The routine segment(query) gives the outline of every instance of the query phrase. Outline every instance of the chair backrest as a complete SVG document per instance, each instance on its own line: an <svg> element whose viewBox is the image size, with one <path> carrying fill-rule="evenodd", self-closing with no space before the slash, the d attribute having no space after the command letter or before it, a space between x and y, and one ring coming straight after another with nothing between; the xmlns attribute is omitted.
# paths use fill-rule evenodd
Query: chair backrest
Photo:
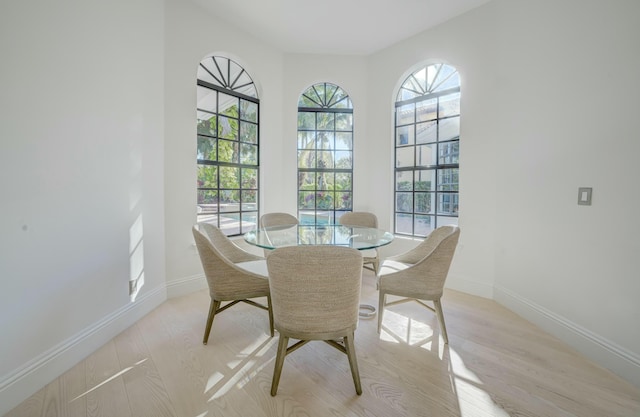
<svg viewBox="0 0 640 417"><path fill-rule="evenodd" d="M310 245L306 246L285 247L276 249L267 256L267 263L274 320L274 326L280 331L288 336L303 340L326 339L345 332L354 331L357 326L362 274L362 257L358 250L344 247Z"/></svg>
<svg viewBox="0 0 640 417"><path fill-rule="evenodd" d="M378 228L378 221L376 215L372 213L368 212L346 212L340 216L339 221L340 225L351 226L356 226Z"/></svg>
<svg viewBox="0 0 640 417"><path fill-rule="evenodd" d="M299 224L298 218L288 213L274 212L272 213L266 213L261 216L260 221L260 227L266 227L286 225L295 225Z"/></svg>
<svg viewBox="0 0 640 417"><path fill-rule="evenodd" d="M195 228L205 233L212 245L224 258L228 259L231 263L235 263L251 261L263 259L262 257L249 253L241 249L232 241L217 227L209 223L202 222L197 224Z"/></svg>
<svg viewBox="0 0 640 417"><path fill-rule="evenodd" d="M192 231L210 291L211 296L216 299L224 300L235 297L239 293L246 293L246 278L266 279L264 277L244 270L234 265L233 263L264 259L263 258L244 252L236 246L215 226L205 223L199 223L193 227ZM232 260L225 255L224 250L238 260ZM248 299L251 295L245 295Z"/></svg>
<svg viewBox="0 0 640 417"><path fill-rule="evenodd" d="M451 225L438 227L434 230L418 245L414 248L400 255L395 256L392 258L405 263L416 264L428 256L437 248L442 245L445 245L440 248L441 253L446 249L454 252L460 232L459 227ZM445 239L449 239L448 244L444 244ZM452 252L450 256L454 256Z"/></svg>
<svg viewBox="0 0 640 417"><path fill-rule="evenodd" d="M418 247L404 254L402 262L413 263L412 269L418 281L418 285L430 293L442 293L444 286L459 238L460 232L459 226L447 225L435 229Z"/></svg>

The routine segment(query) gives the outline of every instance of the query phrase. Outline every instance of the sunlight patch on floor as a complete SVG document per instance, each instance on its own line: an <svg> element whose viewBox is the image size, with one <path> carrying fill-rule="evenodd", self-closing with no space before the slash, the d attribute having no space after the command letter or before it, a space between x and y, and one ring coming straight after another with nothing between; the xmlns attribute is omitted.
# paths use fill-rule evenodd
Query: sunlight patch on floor
<svg viewBox="0 0 640 417"><path fill-rule="evenodd" d="M450 363L450 372L452 376L453 391L457 394L458 401L461 412L461 417L468 416L475 416L480 413L484 415L489 415L493 417L508 417L510 414L494 401L491 396L486 390L482 381L478 376L465 365L464 361L461 357L454 349L448 348L448 359Z"/></svg>
<svg viewBox="0 0 640 417"><path fill-rule="evenodd" d="M247 383L267 366L272 361L266 361L259 366L255 366L260 362L258 359L263 356L270 350L276 339L265 335L257 339L239 352L235 359L228 362L227 365L229 368L228 374L225 376L217 372L210 377L206 392L210 390L215 390L213 394L209 399L209 402L222 397L233 388L242 389ZM217 390L216 385L221 385Z"/></svg>
<svg viewBox="0 0 640 417"><path fill-rule="evenodd" d="M484 388L484 384L476 374L468 369L460 355L448 345L444 343L444 339L430 325L412 318L404 314L390 310L385 310L380 337L382 341L393 343L401 343L417 347L436 354L441 361L448 362L451 388L457 398L460 411L460 417L470 416L487 415L494 417L508 417L509 413L493 400L491 396Z"/></svg>
<svg viewBox="0 0 640 417"><path fill-rule="evenodd" d="M209 376L205 389L205 393L212 389L212 388L220 382L224 377L223 373L217 372L216 372Z"/></svg>
<svg viewBox="0 0 640 417"><path fill-rule="evenodd" d="M455 389L457 393L459 405L461 413L461 417L470 416L477 416L480 410L482 415L489 415L493 417L508 417L511 415L499 405L495 403L489 394L483 389L476 383L467 380L463 378L455 377Z"/></svg>
<svg viewBox="0 0 640 417"><path fill-rule="evenodd" d="M135 367L140 365L148 360L148 358L144 358L133 365L122 370L100 383L96 385L92 388L83 393L69 401L69 403L73 402L82 397L90 393L120 376L131 370Z"/></svg>
<svg viewBox="0 0 640 417"><path fill-rule="evenodd" d="M482 384L482 381L478 378L476 374L468 369L459 354L457 354L455 350L450 348L449 351L449 358L453 374L458 378L461 378L467 381L472 382L478 384Z"/></svg>
<svg viewBox="0 0 640 417"><path fill-rule="evenodd" d="M216 399L220 398L230 391L234 387L238 386L242 386L241 381L246 377L245 372L242 371L245 369L250 369L256 362L252 360L248 360L244 366L237 370L231 370L226 378L224 384L222 380L218 382L222 383L222 386L214 391L213 395L207 400L210 402Z"/></svg>
<svg viewBox="0 0 640 417"><path fill-rule="evenodd" d="M252 343L240 352L241 354L262 356L269 349L271 345L275 343L276 338L270 336L266 334L263 334Z"/></svg>
<svg viewBox="0 0 640 417"><path fill-rule="evenodd" d="M239 354L237 356L237 360L230 361L227 365L232 369L233 369L243 362L249 357L259 357L265 354L275 342L275 338L273 338L265 334L257 338L244 348L240 350Z"/></svg>
<svg viewBox="0 0 640 417"><path fill-rule="evenodd" d="M432 339L434 332L431 326L406 316L387 309L384 314L383 324L381 332L381 340L399 343L405 343L411 346L423 346L427 344L431 346Z"/></svg>

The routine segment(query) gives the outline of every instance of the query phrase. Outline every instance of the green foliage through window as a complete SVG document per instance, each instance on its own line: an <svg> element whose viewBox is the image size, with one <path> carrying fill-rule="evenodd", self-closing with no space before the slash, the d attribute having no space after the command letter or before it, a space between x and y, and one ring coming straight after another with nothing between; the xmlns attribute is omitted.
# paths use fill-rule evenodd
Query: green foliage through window
<svg viewBox="0 0 640 417"><path fill-rule="evenodd" d="M257 225L259 207L258 203L259 191L259 102L255 85L243 68L230 59L218 56L205 58L198 67L197 94L197 209L198 221L208 221L219 227L226 235L238 235L254 229Z"/></svg>
<svg viewBox="0 0 640 417"><path fill-rule="evenodd" d="M351 101L347 93L338 86L328 83L319 83L308 88L301 95L298 102L298 213L302 223L335 223L340 215L344 212L352 210L353 158L353 111Z"/></svg>

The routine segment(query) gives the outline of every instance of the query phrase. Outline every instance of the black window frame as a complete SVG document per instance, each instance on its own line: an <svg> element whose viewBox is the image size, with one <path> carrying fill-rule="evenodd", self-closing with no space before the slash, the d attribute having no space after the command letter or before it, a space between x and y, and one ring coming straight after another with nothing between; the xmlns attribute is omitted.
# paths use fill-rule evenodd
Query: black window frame
<svg viewBox="0 0 640 417"><path fill-rule="evenodd" d="M394 107L394 234L416 237L425 237L442 223L457 224L459 207L459 165L460 119L459 102L461 90L457 70L445 64L430 64L422 67L407 77L403 83ZM458 85L438 90L438 77L443 67L454 72L447 77L455 76L458 80ZM431 86L423 84L423 88L417 88L418 83L414 76L421 71L427 72L429 67L436 68L436 75ZM453 97L457 97L458 113L441 115L442 102ZM442 140L440 135L447 123L454 122L457 117L457 134ZM436 126L432 130L434 138L419 142L419 127L423 132L432 126ZM427 109L435 113L435 117L419 118L418 108ZM401 229L398 223L398 217L410 218L410 232L404 223ZM429 219L425 232L416 228L418 221ZM402 88L408 87L410 97L401 101ZM412 113L412 121L400 114L403 109ZM424 153L432 157L419 160L422 155L421 148L432 148ZM408 155L412 155L413 160L408 162L398 162ZM432 180L422 179L423 174ZM407 176L411 177L411 181L406 181ZM444 85L445 79L439 85ZM405 181L398 180L404 177ZM410 183L410 187L404 183Z"/></svg>
<svg viewBox="0 0 640 417"><path fill-rule="evenodd" d="M228 236L238 236L257 228L260 212L260 104L255 87L249 75L235 62L225 57L216 56L206 58L200 63L197 84L198 93L204 91L215 96L215 109L197 107L197 154L196 161L198 169L197 180L197 221L210 222L219 228ZM221 173L224 169L229 173L236 171L237 185L222 184ZM221 144L227 152L231 149L231 161L221 158ZM235 104L221 108L221 102L235 99ZM226 207L222 195L231 196L232 203ZM203 177L207 170L214 179L206 182ZM203 148L207 148L214 157L204 157ZM212 116L207 121L200 117L204 114ZM229 220L236 220L235 225L229 226ZM208 80L203 80L200 76L207 76ZM245 156L249 160L240 160ZM249 92L255 96L249 95L244 92Z"/></svg>
<svg viewBox="0 0 640 417"><path fill-rule="evenodd" d="M352 211L353 205L353 106L347 92L337 85L327 82L320 82L306 89L299 98L297 140L297 211L301 224L335 224L343 213ZM333 167L318 166L318 161L323 160L318 156L318 152L333 152ZM350 168L335 167L337 156L341 152L349 152ZM333 138L333 144L328 148L322 148L318 146L318 135L328 132ZM318 186L318 180L327 176L333 176L333 190L326 189ZM339 149L337 142L337 136L347 133L350 137L348 149ZM301 135L313 134L314 148L301 147ZM337 179L340 175L349 177L349 188L336 190ZM339 115L348 115L350 129L338 129L338 119ZM315 167L301 167L300 159L304 153L315 161ZM314 188L303 188L301 184L307 175L314 175ZM314 115L314 128L301 124L301 118L309 115ZM321 117L326 118L329 114L332 118L331 128L321 128ZM333 207L329 208L318 203L329 199L325 196L329 196ZM309 207L308 202L313 201L313 206ZM337 203L341 200L342 204Z"/></svg>

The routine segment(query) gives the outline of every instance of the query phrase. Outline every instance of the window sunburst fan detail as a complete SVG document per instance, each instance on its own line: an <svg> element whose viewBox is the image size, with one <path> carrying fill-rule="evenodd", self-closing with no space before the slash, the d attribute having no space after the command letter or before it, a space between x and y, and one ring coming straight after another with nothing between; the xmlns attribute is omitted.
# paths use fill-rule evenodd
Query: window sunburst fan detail
<svg viewBox="0 0 640 417"><path fill-rule="evenodd" d="M352 108L352 103L347 93L339 87L330 83L318 83L306 89L300 97L298 104L299 107L316 108L341 108L348 109Z"/></svg>
<svg viewBox="0 0 640 417"><path fill-rule="evenodd" d="M205 81L222 88L255 98L259 97L254 83L251 78L243 68L233 60L219 56L212 56L201 61L198 70L197 76L199 80Z"/></svg>
<svg viewBox="0 0 640 417"><path fill-rule="evenodd" d="M459 75L456 69L445 64L435 64L423 68L410 75L404 82L398 93L397 101L402 101L435 93L449 89L459 87L460 83Z"/></svg>

